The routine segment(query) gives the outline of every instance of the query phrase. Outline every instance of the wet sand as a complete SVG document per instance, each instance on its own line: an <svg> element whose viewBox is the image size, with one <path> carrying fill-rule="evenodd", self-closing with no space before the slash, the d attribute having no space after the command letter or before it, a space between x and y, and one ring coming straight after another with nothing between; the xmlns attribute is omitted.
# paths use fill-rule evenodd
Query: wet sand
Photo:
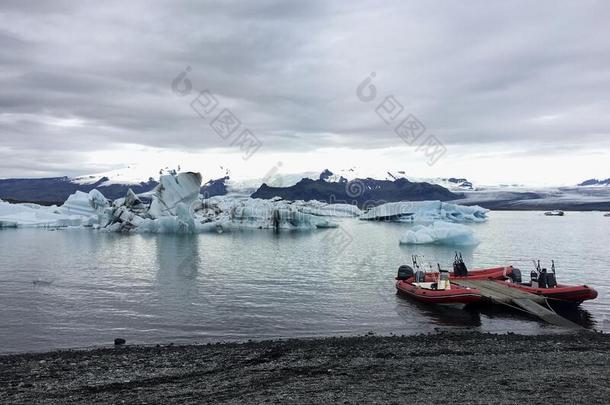
<svg viewBox="0 0 610 405"><path fill-rule="evenodd" d="M188 403L219 403L238 404L261 403L373 403L450 404L461 403L484 404L528 404L569 403L606 404L610 395L610 335L587 331L576 334L532 336L484 334L468 332L404 337L361 337L288 340L187 346L128 346L86 350L0 356L0 403Z"/></svg>

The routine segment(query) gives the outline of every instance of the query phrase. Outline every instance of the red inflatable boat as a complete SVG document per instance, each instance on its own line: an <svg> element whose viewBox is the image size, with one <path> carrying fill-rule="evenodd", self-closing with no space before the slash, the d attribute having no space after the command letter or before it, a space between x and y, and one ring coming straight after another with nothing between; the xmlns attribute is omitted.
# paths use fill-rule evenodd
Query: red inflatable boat
<svg viewBox="0 0 610 405"><path fill-rule="evenodd" d="M396 284L397 291L421 302L427 303L444 304L468 304L477 302L482 299L481 294L479 290L460 286L451 282L452 279L466 277L460 269L451 276L448 270L444 270L439 267L439 271L427 273L421 270L417 257L413 256L413 267L405 265L399 267ZM498 276L503 273L495 269L482 270L477 273L479 277L487 278L489 276Z"/></svg>
<svg viewBox="0 0 610 405"><path fill-rule="evenodd" d="M551 268L549 272L546 268L541 268L540 260L535 263L535 269L530 273L531 281L527 283L522 282L520 271L516 270L518 277L510 276L510 280L502 281L497 281L511 287L529 293L543 296L549 299L549 303L560 303L579 304L586 300L595 299L598 295L596 290L586 285L566 285L558 284L556 280L556 271L554 261L551 261Z"/></svg>

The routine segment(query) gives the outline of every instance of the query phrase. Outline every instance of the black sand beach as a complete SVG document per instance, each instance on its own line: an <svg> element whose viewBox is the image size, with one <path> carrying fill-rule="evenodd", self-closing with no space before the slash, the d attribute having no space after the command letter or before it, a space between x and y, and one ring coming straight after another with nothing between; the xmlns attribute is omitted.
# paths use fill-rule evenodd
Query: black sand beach
<svg viewBox="0 0 610 405"><path fill-rule="evenodd" d="M401 337L380 337L374 336L218 344L193 346L129 346L88 350L0 356L0 403L297 403L419 403L528 404L569 403L606 404L610 395L610 335L591 332L575 334L531 336L485 334L469 332Z"/></svg>

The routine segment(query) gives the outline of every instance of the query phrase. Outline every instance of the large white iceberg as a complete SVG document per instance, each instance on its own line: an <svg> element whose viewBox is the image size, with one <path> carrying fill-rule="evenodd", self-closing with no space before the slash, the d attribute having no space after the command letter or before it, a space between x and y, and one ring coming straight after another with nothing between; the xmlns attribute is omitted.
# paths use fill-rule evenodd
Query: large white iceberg
<svg viewBox="0 0 610 405"><path fill-rule="evenodd" d="M99 223L109 205L109 203L100 192L94 189L90 193L78 192L70 196L62 207L52 206L43 206L35 204L12 204L0 200L0 228L5 227L48 227L52 228L67 227L91 226L94 224Z"/></svg>
<svg viewBox="0 0 610 405"><path fill-rule="evenodd" d="M109 231L122 232L170 233L193 233L197 232L193 211L193 206L198 200L202 179L199 173L186 172L175 175L171 174L161 176L159 184L152 194L152 202L149 207L142 203L138 197L130 190L125 198L117 200L109 210L109 220L107 224L100 225Z"/></svg>
<svg viewBox="0 0 610 405"><path fill-rule="evenodd" d="M480 243L475 237L472 229L467 226L460 224L437 221L430 226L418 225L407 231L400 237L400 244L416 244L414 245L425 244L451 245L460 246L474 246Z"/></svg>
<svg viewBox="0 0 610 405"><path fill-rule="evenodd" d="M333 204L312 200L309 201L296 201L293 203L301 212L318 216L335 217L358 217L363 213L357 206L348 204Z"/></svg>
<svg viewBox="0 0 610 405"><path fill-rule="evenodd" d="M242 197L222 196L203 200L194 210L196 226L202 231L221 231L245 228L264 229L310 229L336 227L335 223L318 215L314 215L304 210L303 205L292 201L255 199Z"/></svg>
<svg viewBox="0 0 610 405"><path fill-rule="evenodd" d="M87 217L103 214L110 205L109 201L104 197L102 193L95 189L87 193L76 191L74 194L70 195L63 205L57 209L57 212L72 215Z"/></svg>
<svg viewBox="0 0 610 405"><path fill-rule="evenodd" d="M486 222L488 210L479 206L466 206L438 201L422 201L420 202L404 202L386 203L369 209L360 216L360 220L379 220L405 222L430 222L439 220L453 222Z"/></svg>
<svg viewBox="0 0 610 405"><path fill-rule="evenodd" d="M159 218L167 216L176 216L179 204L183 204L189 206L197 200L201 189L202 177L199 173L186 172L175 175L165 175L160 177L160 182L153 194L153 199L149 211L149 215L154 218Z"/></svg>

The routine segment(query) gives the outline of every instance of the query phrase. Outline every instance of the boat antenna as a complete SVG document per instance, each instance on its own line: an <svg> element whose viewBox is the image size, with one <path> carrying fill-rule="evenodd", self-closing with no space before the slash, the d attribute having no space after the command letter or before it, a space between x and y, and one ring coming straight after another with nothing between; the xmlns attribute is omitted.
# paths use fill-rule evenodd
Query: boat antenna
<svg viewBox="0 0 610 405"><path fill-rule="evenodd" d="M535 270L539 273L541 272L540 267L540 260L533 260L535 268Z"/></svg>

